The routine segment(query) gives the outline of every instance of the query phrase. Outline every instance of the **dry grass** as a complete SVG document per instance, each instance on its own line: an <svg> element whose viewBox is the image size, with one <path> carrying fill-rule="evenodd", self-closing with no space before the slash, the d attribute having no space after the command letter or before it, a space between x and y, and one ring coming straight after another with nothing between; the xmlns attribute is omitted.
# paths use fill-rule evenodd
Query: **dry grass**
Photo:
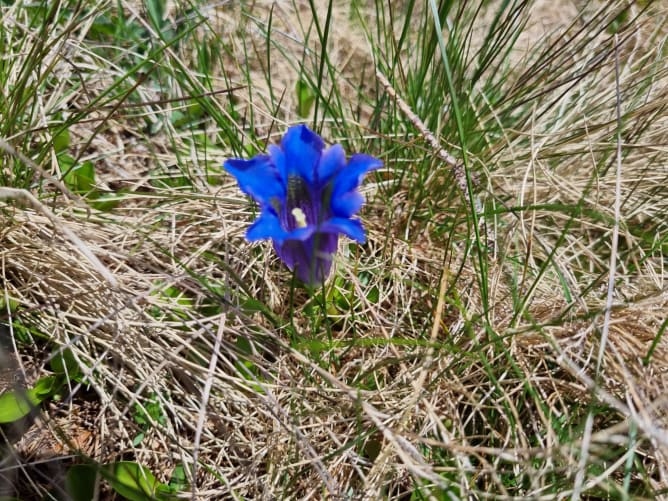
<svg viewBox="0 0 668 501"><path fill-rule="evenodd" d="M8 203L2 210L0 260L3 295L21 306L2 312L2 325L30 325L33 343L8 347L28 385L48 372L52 347L70 348L84 370L88 386L73 384L65 399L45 406L37 421L4 459L2 473L27 493L43 492L56 474L27 466L74 461L79 452L100 463L129 458L149 467L165 483L176 465L185 464L193 497L200 499L406 498L418 487L426 498L447 488L454 497L491 493L500 498L562 498L583 487L600 496L595 486L622 485L630 454L646 473L630 482L668 490L668 335L655 341L668 312L665 242L648 252L642 225L655 228L657 243L666 237L668 141L665 112L668 73L657 75L650 98L624 123L621 193L623 204L615 297L602 373L596 374L596 360L605 310L615 183L609 149L614 142L616 89L609 64L563 99L558 116L538 115L525 129L508 132L508 141L488 165L479 198L531 210L504 212L488 218L490 305L486 313L465 239L445 240L429 228L414 228L399 215L408 195L399 191L389 203L378 196L384 181L366 183L368 203L363 215L370 234L368 245L341 248L325 306L299 289L291 291L290 278L266 244L248 245L243 236L253 209L229 178L215 171L208 179L202 172L232 154L225 146L203 150L168 124L155 137L136 132L137 116L115 115L72 128L73 146L99 166L100 185L129 190L116 210L86 214L62 197L47 198L46 205L100 260L119 284L113 288L48 218L29 207ZM271 59L283 69L275 74L273 89L266 88L261 47L268 43L250 17L234 32L240 9L225 5L211 11L210 23L220 32L232 33L225 77L213 75L216 90L247 83L242 67L251 58L253 88L234 92L256 115L256 138L296 120L293 88L298 74L286 62L293 53L302 56L308 2L275 5L274 30L286 55L273 48ZM372 59L346 9L334 10L333 55L349 82L349 106L356 106L359 72ZM644 46L644 37L665 25L648 18L622 50L621 88L639 79L662 49ZM131 443L141 429L135 420L136 404L146 405L156 394L166 419L149 427L139 446ZM195 190L158 188L154 171L186 163ZM113 81L115 67L74 45L68 57L100 70L88 93ZM580 213L543 210L543 205L583 205ZM263 99L286 90L279 110L268 109ZM253 15L266 21L271 3L255 2ZM85 103L88 97L82 89L69 103ZM394 166L387 164L381 176L392 178ZM305 64L315 64L315 53L306 51ZM242 54L243 40L258 52ZM542 36L533 23L526 36ZM227 96L215 101L225 114ZM323 132L334 143L333 125ZM621 96L630 107L632 93ZM149 120L160 121L160 109Z"/></svg>

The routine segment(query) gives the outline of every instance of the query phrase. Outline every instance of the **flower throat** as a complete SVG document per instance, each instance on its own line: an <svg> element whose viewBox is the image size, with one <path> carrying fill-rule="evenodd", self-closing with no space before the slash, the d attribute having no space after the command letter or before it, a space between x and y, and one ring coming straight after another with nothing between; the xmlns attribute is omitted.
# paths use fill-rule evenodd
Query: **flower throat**
<svg viewBox="0 0 668 501"><path fill-rule="evenodd" d="M307 183L301 176L292 175L288 177L287 187L286 208L286 216L289 229L302 228L315 223L315 217L313 204Z"/></svg>

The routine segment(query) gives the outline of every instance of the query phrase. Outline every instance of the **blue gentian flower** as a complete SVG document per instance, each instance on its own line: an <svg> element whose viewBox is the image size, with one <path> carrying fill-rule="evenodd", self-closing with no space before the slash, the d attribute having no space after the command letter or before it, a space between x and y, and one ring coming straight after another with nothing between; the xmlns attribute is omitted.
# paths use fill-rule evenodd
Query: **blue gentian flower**
<svg viewBox="0 0 668 501"><path fill-rule="evenodd" d="M305 283L312 286L321 284L329 274L340 233L363 244L367 238L360 219L352 217L361 209L364 199L357 189L366 173L381 166L381 161L369 155L355 154L347 161L343 148L338 143L325 150L323 139L304 125L297 125L288 129L279 146L269 145L268 154L261 154L249 159L228 159L223 167L235 177L241 190L252 197L260 206L260 217L247 229L246 238L250 241L271 239L275 250L282 261Z"/></svg>

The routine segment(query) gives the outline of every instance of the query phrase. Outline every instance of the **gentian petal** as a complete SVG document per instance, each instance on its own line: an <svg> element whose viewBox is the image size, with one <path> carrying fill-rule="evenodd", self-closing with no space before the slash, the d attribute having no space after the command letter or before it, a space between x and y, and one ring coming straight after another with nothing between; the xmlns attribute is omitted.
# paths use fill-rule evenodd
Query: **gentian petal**
<svg viewBox="0 0 668 501"><path fill-rule="evenodd" d="M239 159L228 159L223 166L227 171L235 177L242 191L250 196L259 203L270 204L273 198L285 199L285 188L275 167L272 163L269 156L265 155L259 155L249 160Z"/></svg>
<svg viewBox="0 0 668 501"><path fill-rule="evenodd" d="M305 180L312 186L314 182L314 173L320 159L324 144L323 140L319 136L304 125L299 125L290 128L286 133L281 142L282 148L285 154L285 160L287 168L287 176L297 174Z"/></svg>
<svg viewBox="0 0 668 501"><path fill-rule="evenodd" d="M288 175L288 169L286 164L285 155L284 151L279 147L275 145L269 145L268 150L271 161L275 167L278 174L284 185L287 185Z"/></svg>
<svg viewBox="0 0 668 501"><path fill-rule="evenodd" d="M282 228L278 216L272 211L268 209L263 209L259 217L248 229L246 233L246 237L248 241L255 241L263 239L271 239L282 243L288 236L289 232Z"/></svg>
<svg viewBox="0 0 668 501"><path fill-rule="evenodd" d="M335 199L357 188L363 179L365 174L370 171L381 167L383 162L371 156L362 154L356 154L351 156L347 166L337 174L334 180L334 186L331 199Z"/></svg>
<svg viewBox="0 0 668 501"><path fill-rule="evenodd" d="M357 213L360 209L364 202L364 198L358 191L351 191L339 197L333 197L330 203L332 213L336 216L344 218L348 218Z"/></svg>
<svg viewBox="0 0 668 501"><path fill-rule="evenodd" d="M304 241L312 236L316 230L316 226L306 226L308 227L300 228L296 229L288 233L286 239Z"/></svg>
<svg viewBox="0 0 668 501"><path fill-rule="evenodd" d="M297 263L308 263L308 257L306 253L306 247L303 242L294 240L288 240L281 243L274 241L274 249L279 257L290 270L294 270Z"/></svg>
<svg viewBox="0 0 668 501"><path fill-rule="evenodd" d="M313 234L312 242L316 250L316 258L326 259L326 258L331 260L331 256L336 252L338 245L338 234L335 232L323 232L319 231Z"/></svg>
<svg viewBox="0 0 668 501"><path fill-rule="evenodd" d="M360 243L364 243L366 240L366 235L360 220L341 217L335 217L322 224L319 228L319 232L336 233L341 233Z"/></svg>
<svg viewBox="0 0 668 501"><path fill-rule="evenodd" d="M317 179L319 186L326 184L333 175L344 168L346 165L346 159L343 147L339 144L335 144L323 152L321 159L317 167Z"/></svg>
<svg viewBox="0 0 668 501"><path fill-rule="evenodd" d="M321 284L329 273L338 241L338 235L334 233L317 233L305 241L287 240L281 245L274 245L275 250L281 259L290 269L295 271L298 278L303 282L312 286Z"/></svg>

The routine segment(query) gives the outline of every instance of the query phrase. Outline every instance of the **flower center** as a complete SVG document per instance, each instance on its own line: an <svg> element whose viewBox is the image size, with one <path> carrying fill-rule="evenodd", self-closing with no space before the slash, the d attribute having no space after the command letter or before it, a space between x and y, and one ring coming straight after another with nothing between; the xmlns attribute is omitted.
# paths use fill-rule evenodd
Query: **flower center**
<svg viewBox="0 0 668 501"><path fill-rule="evenodd" d="M303 210L297 207L296 207L292 209L291 213L295 220L297 229L298 228L303 228L307 226L306 216L303 211Z"/></svg>
<svg viewBox="0 0 668 501"><path fill-rule="evenodd" d="M317 195L312 192L306 180L297 175L293 175L288 177L286 202L284 216L288 229L304 228L311 224L317 224L317 208L315 207L313 197Z"/></svg>

